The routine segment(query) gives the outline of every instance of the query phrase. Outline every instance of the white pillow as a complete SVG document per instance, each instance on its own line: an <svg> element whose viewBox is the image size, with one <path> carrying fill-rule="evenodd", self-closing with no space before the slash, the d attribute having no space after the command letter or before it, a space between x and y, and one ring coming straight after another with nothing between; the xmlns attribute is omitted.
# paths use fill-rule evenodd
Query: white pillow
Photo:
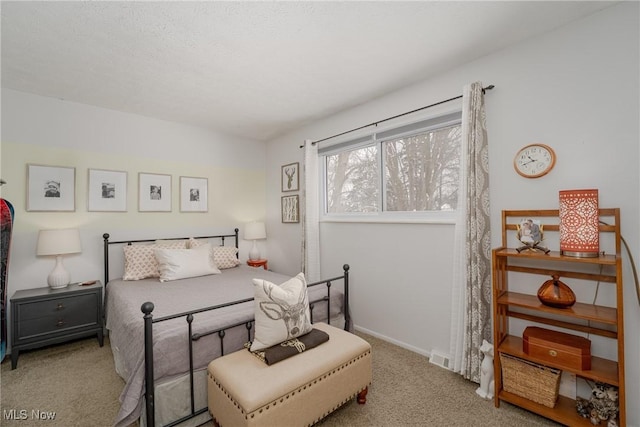
<svg viewBox="0 0 640 427"><path fill-rule="evenodd" d="M306 282L303 272L278 286L266 280L258 279L253 279L255 298L254 302L255 312L255 333L253 342L250 349L252 351L262 350L285 341L304 335L312 330L309 307Z"/></svg>
<svg viewBox="0 0 640 427"><path fill-rule="evenodd" d="M186 248L186 241L165 241L157 240L154 244L134 245L125 245L123 249L125 257L123 280L139 280L150 277L159 277L158 266L157 261L154 254L154 250L159 248L168 249L182 249Z"/></svg>
<svg viewBox="0 0 640 427"><path fill-rule="evenodd" d="M161 282L221 273L212 263L210 255L211 248L209 244L206 244L194 249L155 249L155 257L158 263L158 268Z"/></svg>

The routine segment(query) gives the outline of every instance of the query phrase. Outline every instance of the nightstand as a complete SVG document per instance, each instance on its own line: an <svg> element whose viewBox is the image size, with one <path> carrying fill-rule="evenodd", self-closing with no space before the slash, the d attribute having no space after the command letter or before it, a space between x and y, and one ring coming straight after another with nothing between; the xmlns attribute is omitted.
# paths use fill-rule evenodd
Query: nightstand
<svg viewBox="0 0 640 427"><path fill-rule="evenodd" d="M268 270L268 260L264 259L259 259L257 260L247 260L247 264L250 266L254 267L258 267L262 266L265 270Z"/></svg>
<svg viewBox="0 0 640 427"><path fill-rule="evenodd" d="M89 336L96 335L100 346L103 346L103 305L102 301L103 289L102 283L98 281L94 284L81 286L74 284L61 289L41 288L16 291L11 299L12 339L11 359L12 369L16 368L20 351L61 343L74 339Z"/></svg>

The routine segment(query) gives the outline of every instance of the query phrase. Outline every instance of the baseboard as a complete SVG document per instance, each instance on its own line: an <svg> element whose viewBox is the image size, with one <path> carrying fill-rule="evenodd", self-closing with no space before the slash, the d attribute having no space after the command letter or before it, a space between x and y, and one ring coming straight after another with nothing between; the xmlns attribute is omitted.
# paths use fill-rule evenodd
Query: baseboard
<svg viewBox="0 0 640 427"><path fill-rule="evenodd" d="M359 326L358 325L354 325L355 330L382 340L406 349L422 355L427 357L431 357L431 352L427 350L419 348L395 339L389 337Z"/></svg>

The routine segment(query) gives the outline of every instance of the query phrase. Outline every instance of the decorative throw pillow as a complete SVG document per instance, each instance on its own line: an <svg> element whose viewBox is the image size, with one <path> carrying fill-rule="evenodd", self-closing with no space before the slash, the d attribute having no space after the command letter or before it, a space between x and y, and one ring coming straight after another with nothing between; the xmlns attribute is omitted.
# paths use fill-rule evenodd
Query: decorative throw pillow
<svg viewBox="0 0 640 427"><path fill-rule="evenodd" d="M196 239L192 237L188 240L187 244L187 248L193 249L203 245L207 243L207 240L205 239Z"/></svg>
<svg viewBox="0 0 640 427"><path fill-rule="evenodd" d="M213 259L215 264L218 268L223 269L232 268L238 266L240 262L237 256L238 250L237 248L229 246L213 246Z"/></svg>
<svg viewBox="0 0 640 427"><path fill-rule="evenodd" d="M125 245L123 249L125 257L123 280L139 280L151 277L159 277L158 264L155 257L154 250L159 248L174 249L182 249L186 248L186 243L183 239L182 241L157 241L156 243L148 245Z"/></svg>
<svg viewBox="0 0 640 427"><path fill-rule="evenodd" d="M312 330L309 307L306 282L303 272L279 285L270 282L262 279L253 279L254 288L255 332L254 339L250 349L252 351L262 350L285 341L304 335Z"/></svg>
<svg viewBox="0 0 640 427"><path fill-rule="evenodd" d="M159 274L161 282L220 273L213 263L210 255L211 249L210 244L206 244L194 249L155 249L154 253L158 264Z"/></svg>
<svg viewBox="0 0 640 427"><path fill-rule="evenodd" d="M240 262L237 256L238 250L237 248L230 246L212 246L212 255L213 261L217 268L222 269L232 268L238 266ZM190 238L188 244L188 248L195 248L207 243L204 239L198 239Z"/></svg>

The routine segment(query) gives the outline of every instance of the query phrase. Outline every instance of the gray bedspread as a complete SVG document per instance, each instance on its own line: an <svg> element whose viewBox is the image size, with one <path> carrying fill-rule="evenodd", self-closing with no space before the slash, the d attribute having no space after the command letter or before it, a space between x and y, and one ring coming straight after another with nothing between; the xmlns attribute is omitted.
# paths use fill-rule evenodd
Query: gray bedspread
<svg viewBox="0 0 640 427"><path fill-rule="evenodd" d="M240 266L232 269L222 270L222 274L172 281L163 283L156 279L133 281L112 280L107 284L105 301L106 325L108 330L117 370L126 383L120 397L121 407L115 422L115 426L128 426L138 418L142 409L145 386L144 382L144 325L141 305L148 300L154 304L153 317L157 318L253 297L252 278L266 279L278 285L290 278L258 267ZM156 382L189 372L187 321L184 317L154 324L154 377ZM196 314L192 325L194 333L211 331L253 319L253 301L233 306ZM221 355L220 340L216 333L200 339L194 343L194 369L205 367L212 360ZM247 328L243 324L226 333L224 341L224 354L240 349L247 340ZM331 287L331 318L342 312L342 291ZM319 303L313 311L314 322L327 320L326 303ZM313 301L326 295L326 286L319 285L309 288L309 300Z"/></svg>

